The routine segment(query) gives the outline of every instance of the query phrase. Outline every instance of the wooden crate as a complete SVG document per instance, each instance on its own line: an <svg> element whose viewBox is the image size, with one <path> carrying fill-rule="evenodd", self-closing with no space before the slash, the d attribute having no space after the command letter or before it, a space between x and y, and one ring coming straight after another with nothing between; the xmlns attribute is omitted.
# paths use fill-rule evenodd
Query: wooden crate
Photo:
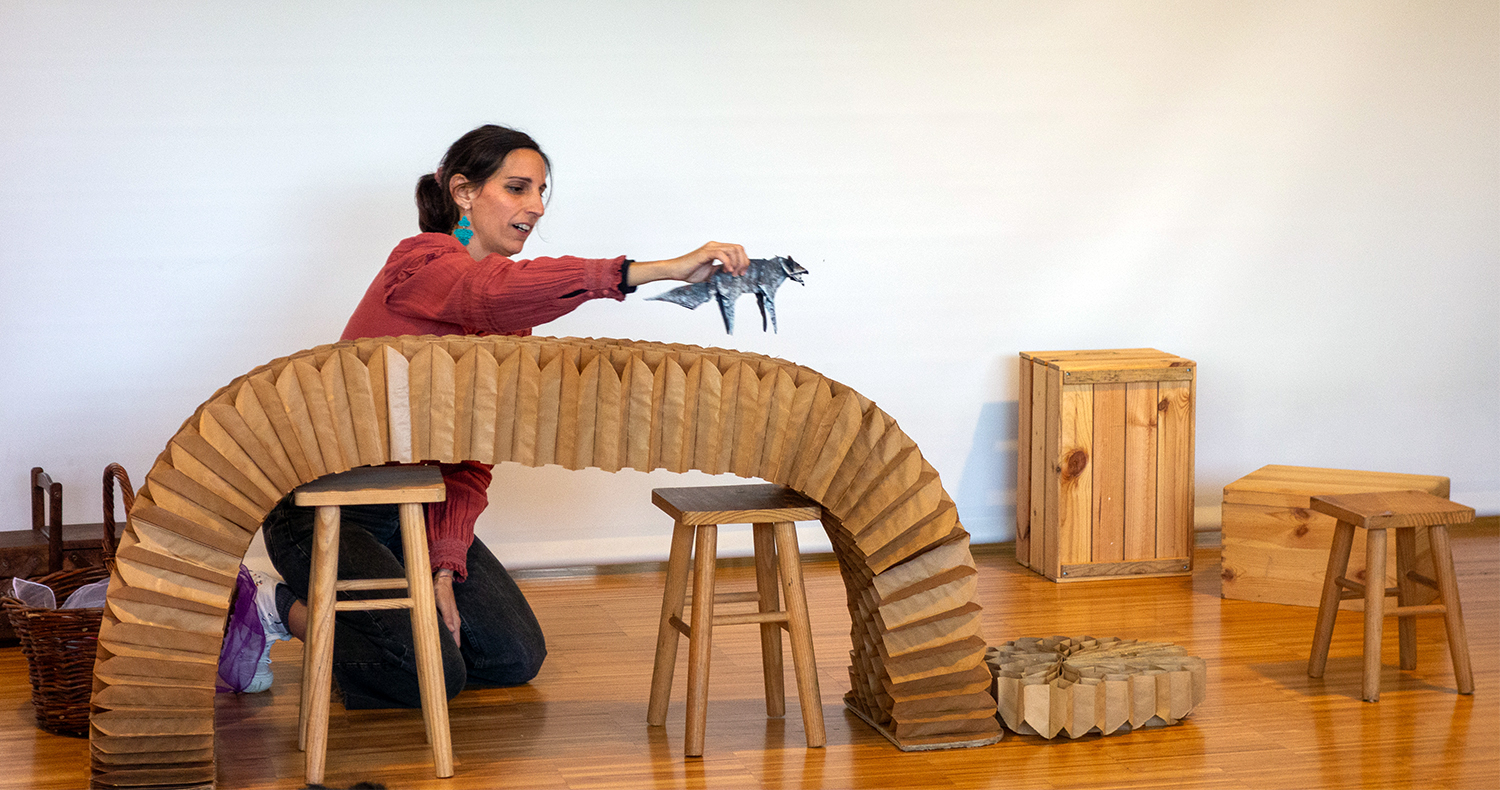
<svg viewBox="0 0 1500 790"><path fill-rule="evenodd" d="M1447 477L1288 466L1268 465L1225 486L1222 513L1222 598L1318 607L1336 520L1308 509L1313 495L1384 491L1417 490L1448 498L1450 484ZM1365 578L1365 530L1356 530L1346 578L1362 582ZM1416 530L1418 572L1432 578L1433 572L1427 530ZM1385 586L1396 586L1394 544L1389 546ZM1419 603L1426 603L1436 596L1429 588L1418 585ZM1342 609L1363 610L1363 599L1342 601Z"/></svg>
<svg viewBox="0 0 1500 790"><path fill-rule="evenodd" d="M1195 362L1153 349L1021 352L1020 368L1017 494L1017 560L1054 581L1191 574L1193 533Z"/></svg>

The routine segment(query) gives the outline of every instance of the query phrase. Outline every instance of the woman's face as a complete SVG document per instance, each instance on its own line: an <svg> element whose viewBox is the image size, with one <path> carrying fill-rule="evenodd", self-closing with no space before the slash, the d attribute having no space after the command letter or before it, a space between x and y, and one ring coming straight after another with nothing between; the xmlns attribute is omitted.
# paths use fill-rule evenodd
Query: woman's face
<svg viewBox="0 0 1500 790"><path fill-rule="evenodd" d="M546 186L547 171L545 161L536 150L518 149L508 154L495 174L477 190L459 188L460 208L464 207L463 196L469 197L469 204L464 213L469 215L475 233L467 248L477 261L492 253L510 257L520 253L527 239L545 210L543 199Z"/></svg>

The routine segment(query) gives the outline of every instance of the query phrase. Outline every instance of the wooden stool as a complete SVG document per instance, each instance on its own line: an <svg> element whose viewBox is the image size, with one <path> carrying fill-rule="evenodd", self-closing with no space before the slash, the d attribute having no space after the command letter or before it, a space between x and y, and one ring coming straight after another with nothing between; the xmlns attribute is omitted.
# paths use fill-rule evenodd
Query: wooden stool
<svg viewBox="0 0 1500 790"><path fill-rule="evenodd" d="M305 645L298 746L306 751L306 779L309 784L321 784L324 774L330 701L335 612L406 608L410 610L419 675L419 685L427 739L432 747L437 777L446 778L454 775L447 703L435 603L422 503L444 501L445 489L440 470L433 466L387 466L360 468L316 480L296 490L295 505L317 507L310 585L308 635ZM337 577L341 505L398 504L406 574L404 578L339 581ZM406 589L409 597L335 601L337 591Z"/></svg>
<svg viewBox="0 0 1500 790"><path fill-rule="evenodd" d="M767 714L774 717L785 714L781 627L788 631L808 747L825 745L824 723L794 521L822 519L822 506L790 489L775 484L654 489L652 502L676 520L659 627L647 723L658 727L665 723L678 647L678 631L689 638L685 755L703 755L712 631L716 625L760 624ZM753 523L757 592L714 594L718 524ZM715 604L753 601L759 604L757 613L715 615ZM691 625L682 621L690 569L694 569ZM777 569L785 594L785 611L778 602Z"/></svg>
<svg viewBox="0 0 1500 790"><path fill-rule="evenodd" d="M1379 701L1381 654L1384 615L1393 614L1399 618L1400 669L1408 670L1416 668L1415 615L1443 613L1458 690L1462 694L1473 693L1472 674L1446 525L1472 522L1475 510L1421 491L1401 491L1313 497L1310 508L1338 519L1325 577L1308 670L1309 677L1322 678L1340 600L1364 598L1364 659L1362 699L1372 702ZM1367 530L1367 575L1365 585L1345 578L1356 527ZM1412 569L1416 562L1416 527L1428 527L1436 580L1426 578ZM1386 529L1396 530L1397 587L1385 588L1382 570L1386 567ZM1410 605L1418 583L1433 588L1439 592L1436 604ZM1385 598L1395 594L1399 605L1386 609Z"/></svg>

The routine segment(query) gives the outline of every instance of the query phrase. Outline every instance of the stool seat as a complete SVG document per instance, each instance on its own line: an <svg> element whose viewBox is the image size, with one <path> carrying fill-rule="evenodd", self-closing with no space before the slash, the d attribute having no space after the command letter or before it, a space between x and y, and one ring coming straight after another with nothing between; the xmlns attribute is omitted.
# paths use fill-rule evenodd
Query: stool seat
<svg viewBox="0 0 1500 790"><path fill-rule="evenodd" d="M395 466L362 467L320 478L296 488L295 505L307 507L382 504L423 503L445 501L446 491L439 467L425 465L399 465Z"/></svg>
<svg viewBox="0 0 1500 790"><path fill-rule="evenodd" d="M1423 491L1407 490L1316 496L1311 501L1311 509L1363 529L1378 529L1471 523L1475 515L1475 509Z"/></svg>
<svg viewBox="0 0 1500 790"><path fill-rule="evenodd" d="M1406 671L1416 667L1415 616L1423 614L1443 614L1458 691L1466 695L1473 692L1472 672L1446 525L1468 523L1474 519L1474 509L1422 491L1388 491L1318 496L1310 500L1310 509L1337 519L1309 661L1309 677L1322 678L1340 601L1363 597L1365 603L1364 658L1362 698L1373 703L1379 699L1380 657L1385 614L1398 616L1400 667ZM1366 529L1367 575L1364 584L1346 578L1355 529ZM1415 571L1416 528L1428 528L1436 579L1429 579ZM1396 530L1397 560L1397 587L1387 589L1380 569L1386 568L1386 529ZM1438 590L1437 604L1413 605L1418 584ZM1399 605L1387 608L1385 598L1396 595Z"/></svg>
<svg viewBox="0 0 1500 790"><path fill-rule="evenodd" d="M432 747L437 777L446 778L454 775L450 730L435 602L422 504L445 500L446 490L440 470L432 465L365 467L318 479L296 489L294 504L317 508L308 606L309 610L299 725L299 745L306 753L306 780L311 786L322 783L325 766L331 683L335 612L403 608L410 609L421 699L427 738ZM406 574L405 578L340 581L337 577L341 506L398 504ZM336 601L339 590L405 589L408 597Z"/></svg>
<svg viewBox="0 0 1500 790"><path fill-rule="evenodd" d="M789 522L821 519L822 509L818 503L785 486L763 484L653 489L652 502L679 523L693 525L743 524Z"/></svg>
<svg viewBox="0 0 1500 790"><path fill-rule="evenodd" d="M788 631L808 747L822 747L826 740L817 675L794 521L822 519L821 505L788 488L774 484L654 489L652 502L674 518L675 524L660 621L647 720L652 727L665 724L680 635L689 637L685 755L702 756L706 724L707 690L713 628L726 625L759 624L767 714L781 717L785 712L781 629ZM752 523L755 552L756 592L715 594L718 524ZM750 613L714 614L717 603L756 602L759 610ZM694 582L690 623L683 620L690 573ZM781 608L781 591L785 591L785 609Z"/></svg>

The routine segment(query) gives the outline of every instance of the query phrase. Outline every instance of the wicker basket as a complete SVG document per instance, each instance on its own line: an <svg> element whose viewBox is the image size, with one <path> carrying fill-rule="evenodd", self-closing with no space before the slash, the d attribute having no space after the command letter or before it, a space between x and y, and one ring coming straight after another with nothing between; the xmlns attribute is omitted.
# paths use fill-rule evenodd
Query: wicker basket
<svg viewBox="0 0 1500 790"><path fill-rule="evenodd" d="M32 700L38 725L44 730L61 735L86 736L88 732L93 673L98 635L103 612L102 608L76 609L49 609L27 606L7 593L0 601L18 637L27 662L32 690ZM79 587L110 577L115 545L113 514L114 484L119 481L122 501L127 513L134 500L133 490L124 469L117 464L109 464L104 473L104 534L102 544L105 565L56 572L32 580L51 587L59 603Z"/></svg>

